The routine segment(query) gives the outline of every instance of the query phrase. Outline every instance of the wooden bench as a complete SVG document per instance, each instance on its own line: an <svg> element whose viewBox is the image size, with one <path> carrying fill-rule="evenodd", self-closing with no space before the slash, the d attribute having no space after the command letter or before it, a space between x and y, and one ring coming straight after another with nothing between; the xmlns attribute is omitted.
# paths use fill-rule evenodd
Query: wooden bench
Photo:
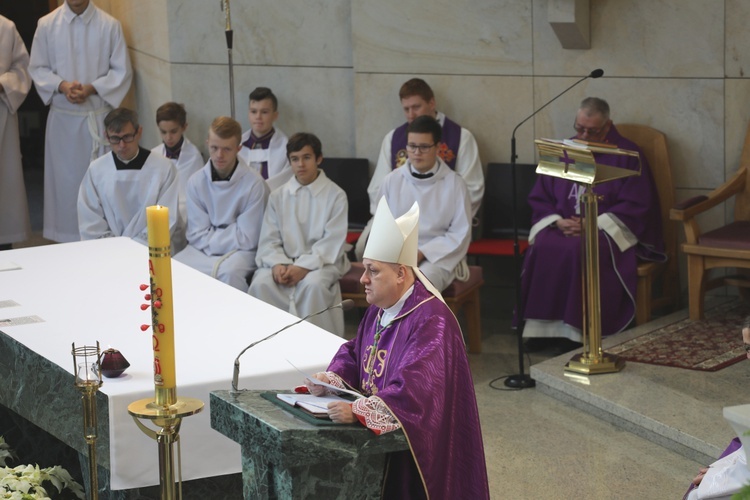
<svg viewBox="0 0 750 500"><path fill-rule="evenodd" d="M462 308L466 316L469 353L481 353L481 339L482 341L480 298L479 290L484 283L483 279L482 268L478 266L469 266L470 278L466 283L456 280L444 290L442 294L445 301L456 316ZM353 262L350 271L341 278L340 283L342 299L352 299L357 307L368 307L363 285L359 281L364 269L361 262Z"/></svg>

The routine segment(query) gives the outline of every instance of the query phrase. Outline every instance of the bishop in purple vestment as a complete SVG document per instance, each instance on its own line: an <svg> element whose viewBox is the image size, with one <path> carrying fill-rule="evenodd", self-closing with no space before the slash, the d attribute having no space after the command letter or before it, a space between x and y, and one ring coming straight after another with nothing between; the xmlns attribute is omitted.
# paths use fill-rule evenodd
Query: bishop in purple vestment
<svg viewBox="0 0 750 500"><path fill-rule="evenodd" d="M522 311L526 324L523 337L562 337L581 342L582 309L581 214L578 202L586 187L560 178L540 175L529 196L533 224L529 237L530 246L525 257L522 275ZM638 259L664 261L663 246L658 196L646 158L641 152L641 174L596 185L593 190L598 196L598 224L602 335L608 335L624 330L634 317ZM606 101L596 98L587 98L580 104L575 123L578 139L611 144L621 149L640 151L637 145L619 134L609 118L609 107ZM638 170L638 160L630 156L596 154L596 163Z"/></svg>
<svg viewBox="0 0 750 500"><path fill-rule="evenodd" d="M316 378L337 386L357 390L364 396L353 403L332 403L329 407L331 419L337 422L360 422L378 434L402 428L411 450L389 454L382 490L383 499L489 499L489 493L484 453L476 400L462 334L458 322L437 291L423 276L416 265L418 233L418 208L417 204L395 221L385 200L381 198L363 260L365 270L360 281L364 284L369 307L355 337L340 348L325 373L316 374ZM312 393L323 394L322 387L307 384Z"/></svg>

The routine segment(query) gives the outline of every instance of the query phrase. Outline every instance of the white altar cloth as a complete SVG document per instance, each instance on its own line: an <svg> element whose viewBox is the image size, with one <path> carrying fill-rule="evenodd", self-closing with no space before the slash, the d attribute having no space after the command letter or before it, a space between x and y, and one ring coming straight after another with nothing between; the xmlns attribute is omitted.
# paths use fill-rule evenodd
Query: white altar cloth
<svg viewBox="0 0 750 500"><path fill-rule="evenodd" d="M110 238L82 242L59 244L0 252L0 262L14 262L20 269L0 272L0 302L12 300L20 305L0 309L0 318L40 316L43 322L0 327L3 332L73 374L72 346L94 345L98 339L103 350L110 347L120 350L131 365L121 378L105 380L100 390L109 397L111 489L116 490L155 485L159 484L157 444L140 431L127 411L128 405L137 400L154 396L151 329L141 332L140 325L150 323L150 310L142 311L140 305L147 302L138 286L148 282L148 248L127 238ZM294 321L295 317L173 260L172 266L175 327L177 397L198 398L206 404L202 413L184 419L180 431L183 480L241 472L240 446L210 428L209 391L230 388L234 359L245 346ZM241 359L240 389L286 389L302 383L302 378L286 360L308 373L324 370L344 340L306 322L304 322L246 352Z"/></svg>

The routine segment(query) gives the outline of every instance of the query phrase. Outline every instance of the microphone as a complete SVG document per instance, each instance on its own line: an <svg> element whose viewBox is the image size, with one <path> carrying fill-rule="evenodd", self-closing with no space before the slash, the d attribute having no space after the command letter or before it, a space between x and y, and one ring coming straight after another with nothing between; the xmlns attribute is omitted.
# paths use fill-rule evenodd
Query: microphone
<svg viewBox="0 0 750 500"><path fill-rule="evenodd" d="M558 94L518 124L513 130L511 141L511 159L512 207L514 262L516 311L519 316L517 331L519 373L507 376L505 383L507 387L518 389L530 388L535 386L535 380L525 374L523 354L523 334L524 326L521 287L521 260L518 230L518 198L516 177L516 141L515 134L518 128L540 111L556 100L561 96L588 78L598 78L604 75L603 69L595 69Z"/></svg>
<svg viewBox="0 0 750 500"><path fill-rule="evenodd" d="M283 331L304 321L310 318L321 314L336 308L340 308L344 311L350 310L355 306L354 301L350 299L346 299L339 303L328 307L322 310L309 314L302 318L294 322L289 324L269 335L261 339L250 344L240 352L234 362L234 369L232 383L232 393L238 393L238 382L240 366L239 359L246 351L262 342L270 339Z"/></svg>
<svg viewBox="0 0 750 500"><path fill-rule="evenodd" d="M519 127L543 109L583 81L589 78L600 78L605 72L601 69L596 69L580 79L543 105L522 121L513 129L512 136L512 142L515 142L515 133ZM515 148L513 148L512 155L512 160L516 160Z"/></svg>

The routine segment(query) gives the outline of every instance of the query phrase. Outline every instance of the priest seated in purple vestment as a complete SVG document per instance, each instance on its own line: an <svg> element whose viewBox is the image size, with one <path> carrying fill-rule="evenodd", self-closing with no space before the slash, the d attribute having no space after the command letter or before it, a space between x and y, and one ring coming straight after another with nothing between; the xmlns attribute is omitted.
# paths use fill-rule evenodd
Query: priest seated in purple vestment
<svg viewBox="0 0 750 500"><path fill-rule="evenodd" d="M341 347L325 372L315 374L315 378L338 387L356 390L364 396L352 403L330 403L329 412L332 421L342 423L361 423L377 434L403 429L411 450L389 454L384 473L382 498L489 499L488 481L475 393L462 335L458 322L437 291L417 268L419 206L415 203L407 213L395 220L385 199L381 198L364 255L364 271L360 281L364 286L369 307L359 327L357 336ZM308 390L319 396L328 392L325 388L307 381Z"/></svg>
<svg viewBox="0 0 750 500"><path fill-rule="evenodd" d="M532 211L532 226L522 272L522 318L526 321L523 334L529 351L558 347L575 348L582 340L582 318L581 205L579 201L586 187L561 178L540 175L528 198ZM641 153L641 174L596 185L593 190L598 196L599 269L601 293L601 335L610 335L624 330L634 318L638 259L664 261L661 220L658 196L646 157ZM591 97L582 100L574 121L575 138L591 142L610 144L622 149L640 151L637 145L619 134L610 117L609 104L602 99ZM595 154L596 163L632 170L638 170L638 160L630 156Z"/></svg>

